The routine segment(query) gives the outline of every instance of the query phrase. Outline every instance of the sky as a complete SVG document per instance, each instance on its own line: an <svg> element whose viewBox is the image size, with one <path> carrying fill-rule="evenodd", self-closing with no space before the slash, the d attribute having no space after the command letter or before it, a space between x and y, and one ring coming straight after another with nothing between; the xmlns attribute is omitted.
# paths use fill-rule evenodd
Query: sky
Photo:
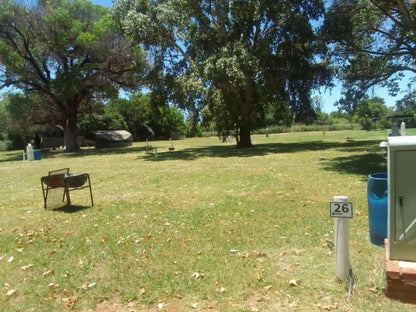
<svg viewBox="0 0 416 312"><path fill-rule="evenodd" d="M91 0L92 3L95 4L109 7L113 5L112 4L113 0Z"/></svg>
<svg viewBox="0 0 416 312"><path fill-rule="evenodd" d="M314 91L312 96L316 96L316 95L321 97L323 106L322 109L323 112L328 113L335 111L337 111L337 107L333 105L341 98L342 88L341 82L339 82L334 88L330 89L320 88L322 89ZM386 107L395 107L396 101L402 99L405 95L407 89L407 85L409 81L410 77L406 76L402 81L400 85L402 90L396 97L393 97L388 94L388 90L386 88L376 87L368 91L370 97L379 97L384 99Z"/></svg>

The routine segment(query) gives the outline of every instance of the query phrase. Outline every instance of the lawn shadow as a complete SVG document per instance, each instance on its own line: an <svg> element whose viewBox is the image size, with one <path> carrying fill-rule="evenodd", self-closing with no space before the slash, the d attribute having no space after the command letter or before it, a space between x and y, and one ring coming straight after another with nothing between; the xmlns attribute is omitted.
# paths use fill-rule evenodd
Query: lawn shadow
<svg viewBox="0 0 416 312"><path fill-rule="evenodd" d="M141 146L129 146L129 147L107 148L97 149L93 148L81 149L80 151L74 152L61 152L59 153L59 157L68 158L75 158L92 156L101 155L118 155L132 153L137 153L146 151L145 147Z"/></svg>
<svg viewBox="0 0 416 312"><path fill-rule="evenodd" d="M250 148L238 148L234 145L221 145L202 147L192 147L180 150L168 151L158 151L158 155L157 160L193 160L202 157L219 157L223 158L234 157L246 157L263 156L269 154L294 153L304 151L318 151L332 149L347 149L351 151L358 151L367 149L373 145L378 145L380 141L372 140L362 140L358 141L332 142L317 141L288 143L272 143L258 144L254 145ZM154 160L155 158L153 153L147 153L144 155L140 155L141 158L148 160Z"/></svg>
<svg viewBox="0 0 416 312"><path fill-rule="evenodd" d="M83 148L76 152L52 151L46 156L42 156L42 160L46 160L50 158L58 157L63 158L76 158L92 156L99 155L114 155L131 153L135 153L144 152L146 149L142 146L133 146L135 147L129 146L131 147L109 148L98 149L92 148ZM22 157L23 157L21 153L17 151L13 151L6 154L2 155L0 162L18 161L22 161Z"/></svg>
<svg viewBox="0 0 416 312"><path fill-rule="evenodd" d="M86 210L90 208L90 206L86 206L76 205L68 204L70 205L65 205L60 207L49 209L47 210L50 211L55 212L74 213L81 211Z"/></svg>
<svg viewBox="0 0 416 312"><path fill-rule="evenodd" d="M158 151L157 156L153 153L148 153L138 156L141 159L151 161L192 160L204 157L229 158L232 157L250 157L263 156L268 154L293 153L300 151L313 150L319 150L331 148L335 148L334 144L320 141L312 141L314 142L291 143L276 143L258 144L254 145L250 148L239 148L234 145L225 144L221 145L202 147L192 147L184 149L171 151Z"/></svg>
<svg viewBox="0 0 416 312"><path fill-rule="evenodd" d="M250 148L238 148L234 145L228 144L209 146L195 147L191 147L183 149L176 149L172 151L159 149L157 156L152 152L146 153L146 146L133 146L117 148L96 149L92 148L82 149L81 151L72 153L61 153L57 154L58 157L69 158L74 158L101 155L116 155L132 153L137 153L137 158L147 161L192 161L200 158L211 157L223 158L240 157L255 157L273 154L295 153L305 151L321 151L335 149L348 153L349 152L362 153L359 155L344 156L323 161L324 169L347 173L367 175L376 172L386 172L386 160L381 156L381 152L379 146L379 140L347 140L340 142L328 142L316 140L316 141L285 143L269 143L257 144ZM5 156L1 161L8 161L19 160L20 154L13 152ZM49 157L55 157L54 153Z"/></svg>
<svg viewBox="0 0 416 312"><path fill-rule="evenodd" d="M137 158L149 161L173 161L177 160L190 161L203 157L215 157L219 158L242 157L250 157L263 156L271 154L288 154L306 151L312 151L337 150L347 153L356 153L355 155L338 157L332 159L324 160L324 169L329 170L354 174L361 174L366 176L371 173L378 172L386 172L387 161L382 156L379 146L380 140L347 140L343 142L327 142L321 141L286 143L273 143L257 144L250 148L244 149L229 145L221 145L202 147L188 148L180 150L168 151L158 151L158 155L151 153L140 154Z"/></svg>
<svg viewBox="0 0 416 312"><path fill-rule="evenodd" d="M0 162L18 161L22 161L23 159L23 157L22 152L14 151L10 151L12 152L4 153L2 156L0 160Z"/></svg>
<svg viewBox="0 0 416 312"><path fill-rule="evenodd" d="M324 169L333 171L342 172L350 174L355 174L362 175L366 177L370 174L383 172L387 172L387 160L382 156L380 152L371 152L364 154L347 156L341 157L337 157L326 161L324 165Z"/></svg>

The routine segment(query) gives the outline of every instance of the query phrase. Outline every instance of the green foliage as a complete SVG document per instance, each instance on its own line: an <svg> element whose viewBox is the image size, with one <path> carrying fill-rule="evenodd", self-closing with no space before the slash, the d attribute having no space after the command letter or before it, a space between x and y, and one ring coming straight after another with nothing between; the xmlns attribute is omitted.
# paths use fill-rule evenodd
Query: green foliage
<svg viewBox="0 0 416 312"><path fill-rule="evenodd" d="M3 139L1 140L0 141L0 151L8 151L12 149L13 144L12 142L8 140Z"/></svg>
<svg viewBox="0 0 416 312"><path fill-rule="evenodd" d="M140 47L131 47L128 41L116 32L116 26L112 20L107 8L97 6L86 0L59 0L39 1L38 5L30 6L19 5L11 0L0 1L0 87L12 86L26 92L34 90L43 96L45 100L42 109L47 110L53 107L61 113L60 122L65 131L65 144L68 151L77 150L76 130L78 111L83 102L88 101L95 97L112 97L117 94L120 87L135 88L145 67L144 56Z"/></svg>
<svg viewBox="0 0 416 312"><path fill-rule="evenodd" d="M182 113L176 107L153 107L151 104L151 94L134 93L128 98L111 99L106 105L96 103L94 107L90 107L88 111L83 110L83 117L80 123L80 128L82 132L86 134L92 130L116 130L125 129L132 133L133 139L139 141L143 141L146 139L152 139L156 137L168 139L174 133L178 133L183 136L186 132Z"/></svg>
<svg viewBox="0 0 416 312"><path fill-rule="evenodd" d="M416 112L416 91L412 91L414 92L410 92L403 97L403 98L396 102L395 109L396 112L399 112L403 114L408 114Z"/></svg>
<svg viewBox="0 0 416 312"><path fill-rule="evenodd" d="M177 108L173 107L163 107L158 110L157 115L152 118L149 122L149 126L154 130L156 137L158 137L166 139L171 137L174 132L181 134L179 135L184 135L186 131L185 128L183 115Z"/></svg>
<svg viewBox="0 0 416 312"><path fill-rule="evenodd" d="M134 140L140 139L144 140L143 133L143 126L147 124L151 116L150 95L146 94L139 93L135 93L128 99L123 98L110 100L106 107L106 113L117 112L121 116L125 123L125 127L132 135Z"/></svg>
<svg viewBox="0 0 416 312"><path fill-rule="evenodd" d="M359 122L365 130L370 130L376 127L378 120L381 120L387 116L388 110L385 104L383 99L379 98L375 98L371 99L366 99L361 102L356 108L355 113L353 117L353 121ZM385 123L382 124L385 125Z"/></svg>
<svg viewBox="0 0 416 312"><path fill-rule="evenodd" d="M334 0L329 8L323 31L332 47L332 58L338 66L339 77L343 82L345 90L345 101L339 101L340 108L348 112L354 111L354 107L365 97L368 89L376 85L387 87L392 95L397 95L400 90L398 83L402 78L405 72L416 72L414 50L416 42L416 2L402 0L394 1L362 0Z"/></svg>
<svg viewBox="0 0 416 312"><path fill-rule="evenodd" d="M90 100L88 101L84 101L79 110L78 114L77 133L80 135L86 136L90 131L101 130L108 130L108 126L105 120L105 107L103 103L99 101Z"/></svg>
<svg viewBox="0 0 416 312"><path fill-rule="evenodd" d="M298 121L305 121L314 116L310 101L310 91L314 86L327 82L329 75L326 62L317 62L317 54L324 51L325 47L318 39L311 25L311 20L318 20L324 12L323 2L319 1L196 1L192 0L180 1L137 1L127 0L115 2L114 15L119 22L122 29L139 43L145 46L152 61L153 67L149 74L149 86L152 90L152 101L166 103L176 103L180 108L185 108L192 114L201 114L204 123L214 124L220 136L235 132L239 146L251 146L250 130L263 126L267 106L274 106L280 120L286 120L287 106Z"/></svg>
<svg viewBox="0 0 416 312"><path fill-rule="evenodd" d="M0 140L4 140L7 136L9 126L8 125L8 116L7 109L6 104L7 106L7 101L4 97L0 97Z"/></svg>
<svg viewBox="0 0 416 312"><path fill-rule="evenodd" d="M112 130L128 129L127 123L126 122L123 117L119 112L115 111L108 111L104 116L104 124L105 126L101 129Z"/></svg>
<svg viewBox="0 0 416 312"><path fill-rule="evenodd" d="M44 100L37 92L32 92L31 94L15 93L6 93L0 103L0 107L4 107L0 111L4 117L3 120L5 128L3 130L3 137L7 138L12 142L11 147L14 148L23 148L29 141L38 145L40 137L44 132L45 133L53 126L59 123L59 115L52 110L43 110L42 105Z"/></svg>

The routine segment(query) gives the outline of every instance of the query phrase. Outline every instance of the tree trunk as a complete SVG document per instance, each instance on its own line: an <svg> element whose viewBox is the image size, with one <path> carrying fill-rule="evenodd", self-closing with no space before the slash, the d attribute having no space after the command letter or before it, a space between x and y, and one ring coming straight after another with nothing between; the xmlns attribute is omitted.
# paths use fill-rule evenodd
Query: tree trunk
<svg viewBox="0 0 416 312"><path fill-rule="evenodd" d="M247 126L243 126L243 124L240 128L239 135L240 135L240 139L238 143L238 147L243 148L248 148L252 146L250 130L251 129Z"/></svg>
<svg viewBox="0 0 416 312"><path fill-rule="evenodd" d="M243 93L241 107L241 121L239 135L240 139L238 143L238 148L248 148L252 146L250 129L251 130L250 123L251 125L251 114L253 102L253 90L252 77L251 72L245 71L245 89Z"/></svg>
<svg viewBox="0 0 416 312"><path fill-rule="evenodd" d="M65 151L70 152L75 152L80 150L79 146L78 146L76 133L77 117L77 113L76 109L75 112L69 109L67 113L66 114L66 118L64 128L64 137Z"/></svg>

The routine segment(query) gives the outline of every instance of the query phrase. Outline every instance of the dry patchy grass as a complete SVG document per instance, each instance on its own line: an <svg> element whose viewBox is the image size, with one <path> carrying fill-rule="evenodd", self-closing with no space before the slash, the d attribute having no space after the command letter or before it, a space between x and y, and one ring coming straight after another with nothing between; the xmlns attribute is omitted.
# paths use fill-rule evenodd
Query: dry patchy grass
<svg viewBox="0 0 416 312"><path fill-rule="evenodd" d="M153 148L158 148L158 157L145 152L145 143L136 143L131 147L118 150L85 150L79 154L53 153L51 157L35 162L20 161L18 152L0 154L0 282L0 309L10 311L44 311L44 307L57 311L222 311L410 311L412 307L386 298L383 293L384 281L383 249L369 244L366 196L367 174L387 170L378 148L378 142L386 136L382 132L301 133L253 137L255 147L249 150L237 150L232 145L220 143L217 138L188 139L174 142L175 151L168 151L169 142L152 142ZM356 280L352 298L348 298L346 286L337 282L334 276L334 255L328 242L333 240L333 221L329 218L328 203L336 195L348 195L355 207L355 218L350 221L351 235L351 259ZM47 211L43 210L40 177L51 170L69 166L73 172L87 172L91 175L95 206L89 207L88 191L72 192L73 206Z"/></svg>

